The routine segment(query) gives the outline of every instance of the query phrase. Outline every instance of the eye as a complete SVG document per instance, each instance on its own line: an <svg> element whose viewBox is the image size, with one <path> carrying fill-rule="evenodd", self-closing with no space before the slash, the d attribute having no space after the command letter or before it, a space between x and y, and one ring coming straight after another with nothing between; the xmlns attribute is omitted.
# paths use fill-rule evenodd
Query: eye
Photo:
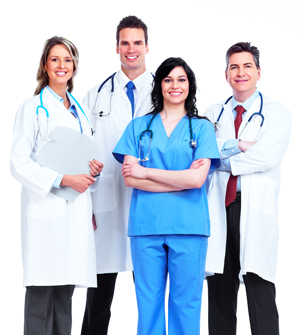
<svg viewBox="0 0 300 335"><path fill-rule="evenodd" d="M171 81L171 79L167 78L165 78L164 81L166 83L170 83Z"/></svg>
<svg viewBox="0 0 300 335"><path fill-rule="evenodd" d="M57 62L59 60L56 58L52 58L51 61L53 62Z"/></svg>
<svg viewBox="0 0 300 335"><path fill-rule="evenodd" d="M180 77L179 82L186 82L186 78L181 78Z"/></svg>
<svg viewBox="0 0 300 335"><path fill-rule="evenodd" d="M66 59L66 62L72 62L72 59Z"/></svg>

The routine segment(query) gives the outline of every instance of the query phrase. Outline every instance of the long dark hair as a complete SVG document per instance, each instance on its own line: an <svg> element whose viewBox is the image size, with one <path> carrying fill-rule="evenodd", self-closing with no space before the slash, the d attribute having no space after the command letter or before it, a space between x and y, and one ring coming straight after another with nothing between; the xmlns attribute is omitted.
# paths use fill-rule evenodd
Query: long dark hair
<svg viewBox="0 0 300 335"><path fill-rule="evenodd" d="M174 68L179 66L183 68L187 75L188 80L189 84L189 92L188 96L185 101L185 108L187 112L186 116L193 118L205 118L198 115L198 110L196 106L196 94L197 88L195 74L183 59L181 58L170 57L163 62L157 69L153 83L153 89L151 94L152 104L152 109L150 114L159 113L163 108L163 97L161 88L161 84L164 78L166 78L169 74Z"/></svg>

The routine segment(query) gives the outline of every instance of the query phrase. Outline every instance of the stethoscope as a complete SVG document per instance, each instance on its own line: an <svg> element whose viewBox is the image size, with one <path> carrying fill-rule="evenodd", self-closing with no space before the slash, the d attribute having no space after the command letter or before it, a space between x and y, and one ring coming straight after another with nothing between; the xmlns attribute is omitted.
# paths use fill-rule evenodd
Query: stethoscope
<svg viewBox="0 0 300 335"><path fill-rule="evenodd" d="M150 128L152 122L159 112L156 112L152 117L147 127L147 129L141 132L139 139L138 161L143 161L141 162L148 161L149 159L148 155L149 156L153 135L153 131ZM141 147L141 143L143 136L147 133L149 133L150 139L148 151L146 156L143 160L140 155ZM193 138L193 134L191 117L189 117L189 124L190 136L190 140L189 144L192 149L196 148L197 144L197 141Z"/></svg>
<svg viewBox="0 0 300 335"><path fill-rule="evenodd" d="M260 126L261 128L264 122L264 116L262 115L263 103L263 98L261 93L259 91L260 101L260 108L259 112L253 113L249 118L239 136L241 136L249 122L251 121L254 116L260 116L261 118L261 122ZM232 98L232 96L228 98L222 106L222 108L217 120L213 123L214 127L215 130L219 130L221 127L220 119L224 111L225 106Z"/></svg>
<svg viewBox="0 0 300 335"><path fill-rule="evenodd" d="M114 92L114 87L115 87L114 83L116 72L115 72L104 81L103 82L99 87L97 91L97 95L92 109L91 112L93 115L97 115L100 117L105 117L110 115L112 110L112 103ZM110 109L109 113L105 114L104 115L104 111L96 112L94 110L98 100L100 94L99 94L104 85L109 81L110 80L111 80L110 103ZM153 77L154 79L154 76L151 72L151 74Z"/></svg>
<svg viewBox="0 0 300 335"><path fill-rule="evenodd" d="M40 104L41 105L37 106L36 113L37 119L38 129L41 139L46 141L50 141L50 138L48 137L49 127L49 113L46 107L43 105L42 96L44 89L42 89L40 93ZM44 138L42 137L42 133L40 128L39 117L39 110L40 108L44 110L46 114L47 120L47 128L46 137ZM89 120L86 115L82 108L75 98L69 93L69 94L78 106L88 122L90 126L92 137L95 132L95 131L92 127ZM84 133L80 125L81 130L81 134Z"/></svg>

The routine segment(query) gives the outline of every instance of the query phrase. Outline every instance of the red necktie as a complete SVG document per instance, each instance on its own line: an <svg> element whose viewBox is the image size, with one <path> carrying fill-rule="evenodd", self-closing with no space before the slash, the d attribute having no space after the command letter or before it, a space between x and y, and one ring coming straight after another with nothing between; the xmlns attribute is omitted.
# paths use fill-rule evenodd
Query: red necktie
<svg viewBox="0 0 300 335"><path fill-rule="evenodd" d="M236 193L237 183L238 176L234 176L231 174L229 179L228 181L226 193L225 202L226 207L232 203L236 197ZM242 115L245 111L244 107L239 105L235 109L237 113L234 123L235 127L235 131L236 139L238 136L238 131L240 126L242 122Z"/></svg>

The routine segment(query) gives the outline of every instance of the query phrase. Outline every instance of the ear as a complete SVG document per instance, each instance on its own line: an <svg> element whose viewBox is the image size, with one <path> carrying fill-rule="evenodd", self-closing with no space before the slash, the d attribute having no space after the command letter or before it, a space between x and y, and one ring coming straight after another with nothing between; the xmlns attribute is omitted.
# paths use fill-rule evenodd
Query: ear
<svg viewBox="0 0 300 335"><path fill-rule="evenodd" d="M257 80L259 80L261 77L261 69L259 67L258 72L258 76Z"/></svg>
<svg viewBox="0 0 300 335"><path fill-rule="evenodd" d="M225 71L225 76L227 83L228 81L228 73L226 69Z"/></svg>
<svg viewBox="0 0 300 335"><path fill-rule="evenodd" d="M148 54L149 52L149 46L147 42L146 49L145 53Z"/></svg>
<svg viewBox="0 0 300 335"><path fill-rule="evenodd" d="M116 44L116 53L119 54L119 47L117 43Z"/></svg>

